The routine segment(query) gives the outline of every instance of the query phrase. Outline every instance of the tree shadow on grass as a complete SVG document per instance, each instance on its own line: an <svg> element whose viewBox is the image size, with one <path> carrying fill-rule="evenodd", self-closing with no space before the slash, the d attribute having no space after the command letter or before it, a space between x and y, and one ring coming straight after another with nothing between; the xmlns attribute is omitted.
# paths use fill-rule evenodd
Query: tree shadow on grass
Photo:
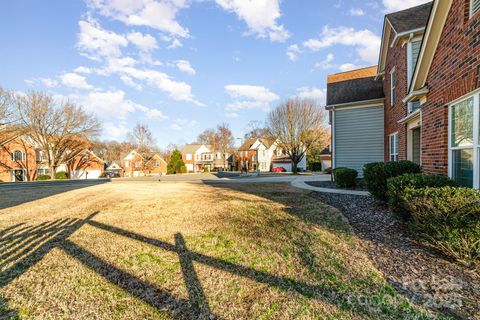
<svg viewBox="0 0 480 320"><path fill-rule="evenodd" d="M98 180L69 180L57 181L37 182L21 183L23 182L0 184L0 210L52 196L62 193L88 187L110 182L109 178Z"/></svg>

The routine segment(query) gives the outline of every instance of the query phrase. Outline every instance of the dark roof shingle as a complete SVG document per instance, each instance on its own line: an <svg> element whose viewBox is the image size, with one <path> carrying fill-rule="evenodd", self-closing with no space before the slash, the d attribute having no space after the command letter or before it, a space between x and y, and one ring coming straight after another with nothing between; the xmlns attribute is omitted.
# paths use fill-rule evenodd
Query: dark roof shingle
<svg viewBox="0 0 480 320"><path fill-rule="evenodd" d="M388 19L397 33L400 33L412 30L421 28L426 27L433 3L434 2L430 2L425 4L400 11L392 13L386 15L386 19Z"/></svg>
<svg viewBox="0 0 480 320"><path fill-rule="evenodd" d="M356 102L379 99L384 98L383 83L381 80L375 80L375 77L370 77L366 78L362 78L333 83L327 85L327 106Z"/></svg>

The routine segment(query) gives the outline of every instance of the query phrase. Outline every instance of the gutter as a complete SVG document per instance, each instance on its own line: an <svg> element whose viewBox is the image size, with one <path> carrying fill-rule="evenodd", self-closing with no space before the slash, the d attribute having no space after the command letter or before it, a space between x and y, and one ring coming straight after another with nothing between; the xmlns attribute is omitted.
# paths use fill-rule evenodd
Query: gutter
<svg viewBox="0 0 480 320"><path fill-rule="evenodd" d="M410 93L403 99L402 100L403 103L407 103L412 101L415 98L419 96L424 95L429 93L429 89L428 87L424 87L420 89L412 92Z"/></svg>
<svg viewBox="0 0 480 320"><path fill-rule="evenodd" d="M351 106L355 105L362 104L368 105L370 103L381 102L385 101L385 98L379 98L381 99L376 99L357 101L350 102L339 104L334 104L325 106L326 110L331 110L335 111L334 108L338 108Z"/></svg>
<svg viewBox="0 0 480 320"><path fill-rule="evenodd" d="M414 29L399 33L396 34L390 46L392 48L398 43L399 39L400 39L406 36L412 37L414 33L424 33L425 29L425 27L420 28Z"/></svg>

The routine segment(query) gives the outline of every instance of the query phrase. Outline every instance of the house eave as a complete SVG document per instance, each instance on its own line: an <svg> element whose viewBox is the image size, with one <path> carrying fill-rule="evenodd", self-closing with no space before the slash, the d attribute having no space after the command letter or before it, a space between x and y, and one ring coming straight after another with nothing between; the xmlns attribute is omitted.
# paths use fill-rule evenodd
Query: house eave
<svg viewBox="0 0 480 320"><path fill-rule="evenodd" d="M403 99L402 100L403 103L407 103L412 101L417 98L424 96L429 93L429 91L428 87L424 87L424 88L414 91L410 93Z"/></svg>
<svg viewBox="0 0 480 320"><path fill-rule="evenodd" d="M384 102L385 100L385 98L381 98L379 99L375 99L359 101L355 101L346 103L338 104L327 105L326 108L326 110L330 110L334 109L339 108L354 106L361 106L365 105L366 106L376 104L380 104Z"/></svg>
<svg viewBox="0 0 480 320"><path fill-rule="evenodd" d="M420 117L421 113L421 108L419 108L405 117L397 121L397 123L402 124L403 124L410 121L415 118Z"/></svg>

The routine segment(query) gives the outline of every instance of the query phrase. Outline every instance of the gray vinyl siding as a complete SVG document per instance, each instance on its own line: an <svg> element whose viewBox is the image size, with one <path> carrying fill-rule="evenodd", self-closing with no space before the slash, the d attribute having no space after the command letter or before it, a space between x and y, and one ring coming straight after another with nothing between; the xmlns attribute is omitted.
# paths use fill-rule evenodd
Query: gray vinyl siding
<svg viewBox="0 0 480 320"><path fill-rule="evenodd" d="M383 107L361 107L363 108L339 109L335 111L333 128L335 141L334 152L334 167L346 167L358 170L359 176L363 176L363 165L372 162L384 161L384 114Z"/></svg>
<svg viewBox="0 0 480 320"><path fill-rule="evenodd" d="M413 42L412 43L412 69L410 70L414 70L417 62L420 51L422 41L415 41Z"/></svg>

